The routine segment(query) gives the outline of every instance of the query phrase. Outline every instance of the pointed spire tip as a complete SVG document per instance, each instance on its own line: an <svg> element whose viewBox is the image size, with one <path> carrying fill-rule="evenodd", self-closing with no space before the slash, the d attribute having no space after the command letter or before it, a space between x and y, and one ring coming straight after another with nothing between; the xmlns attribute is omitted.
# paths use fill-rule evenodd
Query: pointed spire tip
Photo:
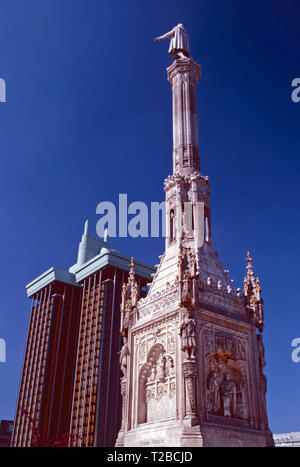
<svg viewBox="0 0 300 467"><path fill-rule="evenodd" d="M104 242L108 243L109 239L109 235L108 228L106 228L104 232Z"/></svg>
<svg viewBox="0 0 300 467"><path fill-rule="evenodd" d="M88 235L89 233L89 221L88 218L85 222L84 231L84 235Z"/></svg>

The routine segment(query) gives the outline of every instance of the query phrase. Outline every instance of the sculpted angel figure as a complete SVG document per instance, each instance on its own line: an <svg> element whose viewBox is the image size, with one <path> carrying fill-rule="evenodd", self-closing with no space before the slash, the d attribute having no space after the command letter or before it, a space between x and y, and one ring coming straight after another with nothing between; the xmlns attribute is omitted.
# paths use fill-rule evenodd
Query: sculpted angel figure
<svg viewBox="0 0 300 467"><path fill-rule="evenodd" d="M186 58L190 57L188 34L184 27L182 23L180 23L170 31L163 35L155 38L155 42L168 38L171 38L169 49L169 54L171 54L175 59Z"/></svg>

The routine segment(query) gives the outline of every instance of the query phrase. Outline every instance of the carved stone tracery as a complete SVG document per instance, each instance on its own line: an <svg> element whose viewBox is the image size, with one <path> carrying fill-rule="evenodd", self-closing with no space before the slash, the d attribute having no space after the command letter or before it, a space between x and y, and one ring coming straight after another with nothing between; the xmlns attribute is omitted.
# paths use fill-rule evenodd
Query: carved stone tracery
<svg viewBox="0 0 300 467"><path fill-rule="evenodd" d="M175 399L176 377L176 373L174 360L174 356L167 354L165 347L161 344L157 343L153 345L148 353L147 360L140 371L139 386L139 423L144 423L161 419L174 418L175 414Z"/></svg>

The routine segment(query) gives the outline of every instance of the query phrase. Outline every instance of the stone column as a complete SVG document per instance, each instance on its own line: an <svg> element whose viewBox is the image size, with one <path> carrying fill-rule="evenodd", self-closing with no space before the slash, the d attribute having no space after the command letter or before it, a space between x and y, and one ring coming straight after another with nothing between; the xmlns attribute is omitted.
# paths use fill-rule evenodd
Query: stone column
<svg viewBox="0 0 300 467"><path fill-rule="evenodd" d="M182 206L181 185L182 181L181 177L177 176L176 179L176 193L175 197L176 201L176 206L175 210L176 214L176 240L178 248L180 247L180 244L182 236L182 230L183 226L182 223L183 219Z"/></svg>
<svg viewBox="0 0 300 467"><path fill-rule="evenodd" d="M268 421L267 410L266 401L267 383L267 379L265 375L261 373L260 378L260 392L261 412L261 418L262 422L261 423L261 429L263 430L267 430L268 428Z"/></svg>
<svg viewBox="0 0 300 467"><path fill-rule="evenodd" d="M171 242L171 231L170 212L170 206L168 202L168 200L166 200L167 202L166 201L165 219L166 236L165 241L165 248L166 250L169 246Z"/></svg>
<svg viewBox="0 0 300 467"><path fill-rule="evenodd" d="M124 431L125 429L126 410L126 404L127 386L127 379L126 377L122 377L121 380L121 387L122 405L122 412L121 431Z"/></svg>
<svg viewBox="0 0 300 467"><path fill-rule="evenodd" d="M195 360L185 360L183 363L184 385L185 389L185 419L197 419L197 399L196 388L197 368L197 364Z"/></svg>
<svg viewBox="0 0 300 467"><path fill-rule="evenodd" d="M115 445L120 447L124 446L124 436L125 432L126 416L126 408L127 384L127 380L126 376L123 376L120 380L121 391L122 403L122 411L121 426L118 435L116 443L117 444Z"/></svg>
<svg viewBox="0 0 300 467"><path fill-rule="evenodd" d="M192 174L190 180L191 178L191 188L193 208L194 222L194 230L195 248L195 252L197 252L199 248L203 245L204 241L204 206L200 204L197 206L198 200L198 192L197 181L200 174ZM196 259L197 261L197 254Z"/></svg>
<svg viewBox="0 0 300 467"><path fill-rule="evenodd" d="M175 60L171 66L167 68L168 79L172 86L173 104L173 173L179 173L183 175L189 175L194 172L200 170L198 132L197 106L196 101L196 87L201 75L200 66L190 58Z"/></svg>

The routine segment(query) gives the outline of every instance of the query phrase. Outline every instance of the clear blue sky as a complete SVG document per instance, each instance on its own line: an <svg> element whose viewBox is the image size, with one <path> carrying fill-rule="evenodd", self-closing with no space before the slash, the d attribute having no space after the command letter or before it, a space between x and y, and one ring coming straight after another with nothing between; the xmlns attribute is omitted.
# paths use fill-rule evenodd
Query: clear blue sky
<svg viewBox="0 0 300 467"><path fill-rule="evenodd" d="M181 21L189 31L192 56L201 64L203 75L198 87L198 101L201 165L203 173L210 176L212 191L212 223L214 244L237 287L242 285L247 249L252 253L255 272L261 279L265 308L265 338L268 385L268 404L270 424L274 432L300 431L300 365L291 361L291 340L300 336L299 218L300 186L299 129L300 105L291 101L291 80L300 76L300 5L298 1L225 0L136 1L120 0L0 0L0 76L7 81L7 103L0 105L0 141L1 147L0 202L1 219L0 336L7 341L7 364L0 363L0 418L13 418L29 317L30 305L25 293L25 284L51 266L67 268L74 263L85 219L90 218L93 234L97 223L96 206L101 200L116 201L118 193L128 193L128 201L160 201L164 200L163 181L172 169L171 90L166 78L166 68L171 62L167 40L156 45L152 38L166 32ZM112 247L154 265L164 248L162 239L113 239Z"/></svg>

